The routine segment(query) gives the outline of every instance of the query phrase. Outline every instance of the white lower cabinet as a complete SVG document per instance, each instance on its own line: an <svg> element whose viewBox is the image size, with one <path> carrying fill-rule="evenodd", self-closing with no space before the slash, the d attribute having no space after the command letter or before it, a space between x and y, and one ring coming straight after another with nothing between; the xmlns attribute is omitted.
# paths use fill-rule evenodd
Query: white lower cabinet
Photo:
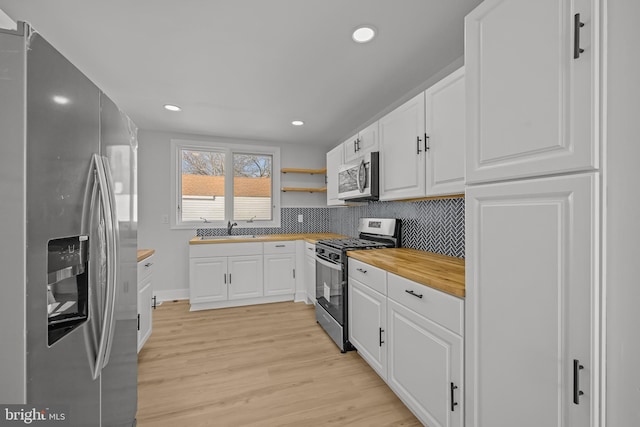
<svg viewBox="0 0 640 427"><path fill-rule="evenodd" d="M276 242L253 242L209 244L197 244L189 246L189 282L191 311L293 300L297 292L296 281L296 265L303 265L302 260L298 260L296 241L280 241ZM302 288L302 280L298 279L299 284ZM299 295L304 295L305 291L300 291Z"/></svg>
<svg viewBox="0 0 640 427"><path fill-rule="evenodd" d="M358 352L383 379L387 379L387 346L385 340L387 325L387 297L356 280L350 278L348 293L350 308L348 312L349 320L349 341L357 348Z"/></svg>
<svg viewBox="0 0 640 427"><path fill-rule="evenodd" d="M262 278L262 256L254 255L247 256L194 258L190 260L190 301L194 303L222 301L263 296Z"/></svg>
<svg viewBox="0 0 640 427"><path fill-rule="evenodd" d="M227 257L204 257L200 258L190 259L190 303L196 303L205 302L224 301L228 299L227 276Z"/></svg>
<svg viewBox="0 0 640 427"><path fill-rule="evenodd" d="M463 338L421 315L390 299L387 308L388 313L387 332L388 354L387 383L390 387L421 421L430 427L463 426L462 382L463 364Z"/></svg>
<svg viewBox="0 0 640 427"><path fill-rule="evenodd" d="M194 310L239 305L235 301L250 301L256 298L260 298L264 295L263 278L263 248L262 243L239 243L200 245L190 245L189 274L190 297L191 309Z"/></svg>
<svg viewBox="0 0 640 427"><path fill-rule="evenodd" d="M152 310L154 306L152 281L153 255L143 260L138 263L138 299L137 303L138 319L137 346L137 351L140 351L150 336L152 331Z"/></svg>
<svg viewBox="0 0 640 427"><path fill-rule="evenodd" d="M305 242L304 251L304 280L307 298L308 303L316 304L316 290L315 286L316 276L316 267L315 244L307 242Z"/></svg>
<svg viewBox="0 0 640 427"><path fill-rule="evenodd" d="M288 242L270 242L264 243L264 296L287 295L293 295L295 292L295 268L296 264L295 241Z"/></svg>
<svg viewBox="0 0 640 427"><path fill-rule="evenodd" d="M348 309L349 321L349 338L360 354L385 381L421 422L430 427L463 427L464 402L463 373L464 359L463 350L464 304L463 300L353 259L349 259Z"/></svg>
<svg viewBox="0 0 640 427"><path fill-rule="evenodd" d="M247 256L239 256L229 257L227 261L228 275L227 281L228 287L228 299L232 300L259 297L263 295L263 258L259 255L249 255Z"/></svg>

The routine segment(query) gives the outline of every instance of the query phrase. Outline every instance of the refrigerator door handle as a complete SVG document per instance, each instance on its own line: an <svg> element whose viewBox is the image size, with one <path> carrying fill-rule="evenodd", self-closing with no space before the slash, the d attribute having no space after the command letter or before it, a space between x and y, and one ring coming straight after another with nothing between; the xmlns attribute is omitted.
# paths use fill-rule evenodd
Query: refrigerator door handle
<svg viewBox="0 0 640 427"><path fill-rule="evenodd" d="M100 277L90 266L90 271L88 303L88 320L84 328L85 342L92 378L97 379L96 370L97 356L99 349L101 314L98 308L101 306L101 294L99 286L96 282ZM89 240L90 248L99 242L99 246L95 252L97 253L103 250L104 245L100 221L96 227L95 220L95 213L100 213L100 202L98 198L99 187L95 159L93 156L87 178L87 184L84 197L82 219L82 234L90 236ZM92 259L95 255L90 249L90 256ZM100 265L95 269L100 272ZM94 230L99 226L98 233ZM96 259L100 259L96 255Z"/></svg>
<svg viewBox="0 0 640 427"><path fill-rule="evenodd" d="M105 360L112 336L113 328L113 318L117 264L114 260L115 246L118 239L114 237L113 222L113 212L111 204L112 198L108 195L107 179L102 158L95 153L92 158L91 174L95 175L91 206L89 214L90 218L94 218L95 208L101 215L101 219L104 219L104 233L105 241L101 243L100 252L103 252L102 247L106 245L106 259L100 261L101 267L104 260L106 271L106 291L103 299L98 284L93 283L91 287L97 298L98 313L93 312L92 320L93 328L89 331L91 343L87 343L93 380L99 377L102 369L106 364ZM99 224L98 228L102 229L102 224ZM95 330L100 324L99 331ZM97 202L93 203L97 197ZM102 234L101 230L98 234ZM95 348L97 343L97 351Z"/></svg>
<svg viewBox="0 0 640 427"><path fill-rule="evenodd" d="M115 309L117 297L119 272L119 227L116 208L114 185L108 158L103 156L102 160L107 191L107 195L109 199L112 242L112 247L110 252L108 252L108 264L111 271L111 299L108 306L108 316L110 320L106 334L107 339L103 364L103 367L107 365L111 352L115 327Z"/></svg>

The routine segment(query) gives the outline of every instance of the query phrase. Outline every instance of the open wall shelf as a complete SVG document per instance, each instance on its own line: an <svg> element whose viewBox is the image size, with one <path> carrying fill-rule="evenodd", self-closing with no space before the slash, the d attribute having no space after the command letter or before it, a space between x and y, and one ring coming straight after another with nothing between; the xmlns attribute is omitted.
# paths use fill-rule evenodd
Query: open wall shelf
<svg viewBox="0 0 640 427"><path fill-rule="evenodd" d="M317 169L295 168L282 168L280 172L284 174L289 173L305 174L318 175L323 175L326 177L327 168ZM320 188L312 187L282 187L281 190L283 192L294 192L325 193L327 191L326 187L318 187Z"/></svg>

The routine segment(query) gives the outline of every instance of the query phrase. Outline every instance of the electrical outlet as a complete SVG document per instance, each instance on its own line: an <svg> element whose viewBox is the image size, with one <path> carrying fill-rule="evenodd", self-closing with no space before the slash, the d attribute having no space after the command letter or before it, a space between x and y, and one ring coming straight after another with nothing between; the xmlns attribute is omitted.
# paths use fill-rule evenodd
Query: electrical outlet
<svg viewBox="0 0 640 427"><path fill-rule="evenodd" d="M298 222L302 223L303 221L303 214L299 214L298 217Z"/></svg>
<svg viewBox="0 0 640 427"><path fill-rule="evenodd" d="M168 215L164 214L163 216L162 214L161 220L163 224L168 224L169 220L169 219Z"/></svg>

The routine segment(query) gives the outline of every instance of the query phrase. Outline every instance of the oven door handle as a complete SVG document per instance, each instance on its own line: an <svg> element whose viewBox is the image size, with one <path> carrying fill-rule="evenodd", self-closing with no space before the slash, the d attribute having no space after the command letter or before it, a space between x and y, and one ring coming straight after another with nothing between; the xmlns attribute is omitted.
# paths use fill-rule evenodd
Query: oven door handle
<svg viewBox="0 0 640 427"><path fill-rule="evenodd" d="M332 263L323 259L316 257L316 261L322 265L329 268L340 271L342 270L342 268L341 264L338 264Z"/></svg>

